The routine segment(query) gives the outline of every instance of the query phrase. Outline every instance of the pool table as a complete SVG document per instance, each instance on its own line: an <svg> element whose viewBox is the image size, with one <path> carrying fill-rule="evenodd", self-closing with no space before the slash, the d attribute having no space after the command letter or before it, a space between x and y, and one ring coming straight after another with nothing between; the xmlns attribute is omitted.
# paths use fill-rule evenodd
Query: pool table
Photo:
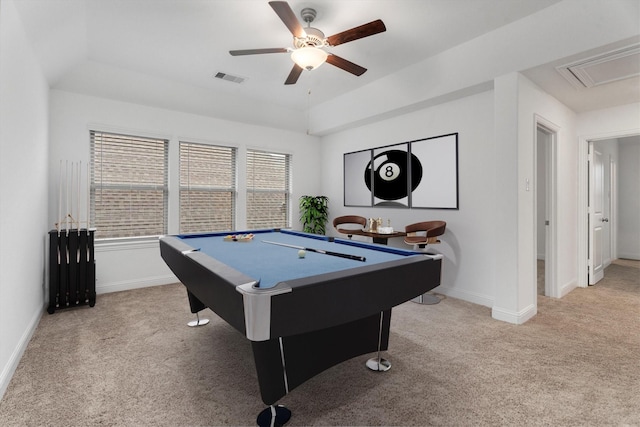
<svg viewBox="0 0 640 427"><path fill-rule="evenodd" d="M194 314L208 307L251 341L261 396L264 403L270 406L262 416L280 416L280 411L289 411L273 404L293 389L324 370L358 355L377 352L379 363L386 362L379 355L388 348L391 308L439 286L441 273L441 255L432 255L380 245L335 238L282 229L165 236L160 237L160 255L186 288L191 310ZM371 369L385 370L389 365L371 364L367 364ZM275 424L284 424L290 413Z"/></svg>

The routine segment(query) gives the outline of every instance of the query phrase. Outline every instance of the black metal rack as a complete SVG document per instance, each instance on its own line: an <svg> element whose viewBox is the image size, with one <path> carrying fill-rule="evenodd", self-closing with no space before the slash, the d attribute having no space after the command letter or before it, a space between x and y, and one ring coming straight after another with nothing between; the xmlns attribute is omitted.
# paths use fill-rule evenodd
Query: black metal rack
<svg viewBox="0 0 640 427"><path fill-rule="evenodd" d="M96 301L94 243L94 229L71 229L69 230L53 230L49 231L50 247L49 300L48 313L53 314L55 310L83 305L94 306Z"/></svg>

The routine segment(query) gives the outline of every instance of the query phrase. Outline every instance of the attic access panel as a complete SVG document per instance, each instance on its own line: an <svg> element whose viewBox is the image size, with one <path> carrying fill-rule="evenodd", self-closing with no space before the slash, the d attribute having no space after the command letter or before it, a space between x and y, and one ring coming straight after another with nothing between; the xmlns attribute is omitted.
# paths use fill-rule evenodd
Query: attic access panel
<svg viewBox="0 0 640 427"><path fill-rule="evenodd" d="M629 78L640 76L640 45L633 45L571 63L556 67L557 71L564 77L574 86L580 89L589 88Z"/></svg>

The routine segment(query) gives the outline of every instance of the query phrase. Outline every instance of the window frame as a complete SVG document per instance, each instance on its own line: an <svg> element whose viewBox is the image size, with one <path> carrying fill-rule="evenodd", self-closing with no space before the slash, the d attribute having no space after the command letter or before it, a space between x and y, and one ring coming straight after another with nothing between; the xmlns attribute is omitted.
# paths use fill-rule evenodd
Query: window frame
<svg viewBox="0 0 640 427"><path fill-rule="evenodd" d="M178 209L177 215L178 215L177 225L179 234L216 231L225 231L235 229L237 222L237 207L238 203L237 198L238 194L237 185L238 161L238 148L233 146L218 144L214 144L182 140L178 142L177 158L178 171L177 175L178 189L178 195L177 199ZM193 146L203 149L210 148L214 150L228 150L230 154L230 171L231 177L230 182L230 186L216 186L196 185L195 191L199 191L215 193L231 193L230 228L218 229L196 230L189 230L183 229L183 206L182 201L183 191L188 191L192 190L190 180L186 185L182 183L183 173L182 164L183 166L182 147Z"/></svg>
<svg viewBox="0 0 640 427"><path fill-rule="evenodd" d="M260 148L246 148L246 159L245 186L246 204L245 211L247 228L251 229L270 228L290 228L292 223L292 181L293 155L290 153ZM256 188L250 181L249 177L250 173L249 168L251 153L258 153L263 155L276 156L280 156L284 158L284 189L266 188ZM258 194L284 194L285 204L283 208L284 217L284 224L264 224L256 226L250 225L251 221L250 202L253 193Z"/></svg>
<svg viewBox="0 0 640 427"><path fill-rule="evenodd" d="M89 197L90 221L91 225L96 228L96 242L145 240L167 234L169 223L169 150L170 139L164 137L154 136L137 135L115 131L90 129L89 163L90 167L90 193ZM101 236L100 231L100 225L96 221L98 209L97 202L97 191L112 190L149 191L149 190L162 191L162 210L161 229L158 233L120 236L112 235ZM97 172L96 157L96 139L120 139L136 142L155 143L162 149L162 183L145 184L133 181L126 183L106 183L96 181ZM103 177L102 170L99 176ZM101 147L100 152L105 153ZM135 146L134 142L131 147Z"/></svg>

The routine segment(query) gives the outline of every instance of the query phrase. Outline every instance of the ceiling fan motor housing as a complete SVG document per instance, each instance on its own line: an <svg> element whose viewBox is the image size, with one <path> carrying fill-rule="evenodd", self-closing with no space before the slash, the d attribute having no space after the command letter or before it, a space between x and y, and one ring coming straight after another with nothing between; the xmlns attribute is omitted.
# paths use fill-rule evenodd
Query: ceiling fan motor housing
<svg viewBox="0 0 640 427"><path fill-rule="evenodd" d="M305 23L307 23L308 27L304 29L307 36L306 38L294 38L294 45L296 48L307 47L322 47L327 45L327 41L323 32L316 28L310 26L310 23L313 22L317 14L315 9L306 7L301 10L300 15Z"/></svg>
<svg viewBox="0 0 640 427"><path fill-rule="evenodd" d="M294 44L296 48L307 47L323 47L327 45L327 41L323 32L316 28L308 27L304 29L307 36L306 38L294 38Z"/></svg>

